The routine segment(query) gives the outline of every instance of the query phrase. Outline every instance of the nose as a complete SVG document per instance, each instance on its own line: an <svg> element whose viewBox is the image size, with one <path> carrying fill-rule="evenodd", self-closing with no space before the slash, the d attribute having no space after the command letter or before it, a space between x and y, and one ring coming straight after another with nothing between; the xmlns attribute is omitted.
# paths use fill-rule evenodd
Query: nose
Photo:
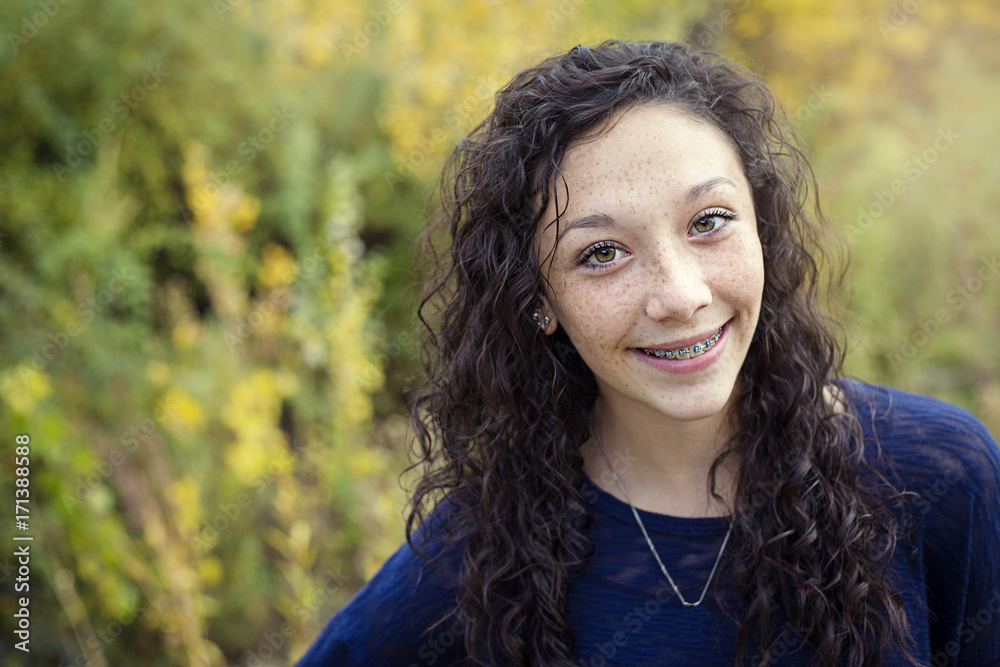
<svg viewBox="0 0 1000 667"><path fill-rule="evenodd" d="M712 291L708 282L703 262L698 256L695 250L686 247L678 248L673 247L668 243L659 247L651 257L648 275L648 289L646 303L646 313L653 320L671 319L679 321L688 321L698 310L712 303Z"/></svg>

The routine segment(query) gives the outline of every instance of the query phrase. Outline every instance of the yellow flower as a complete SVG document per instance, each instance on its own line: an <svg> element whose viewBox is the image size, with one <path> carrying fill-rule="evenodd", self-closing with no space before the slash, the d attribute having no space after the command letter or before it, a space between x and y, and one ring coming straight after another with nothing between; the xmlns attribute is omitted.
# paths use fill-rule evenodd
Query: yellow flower
<svg viewBox="0 0 1000 667"><path fill-rule="evenodd" d="M51 382L48 376L43 372L38 371L26 364L21 364L16 367L8 370L0 375L0 399L16 413L27 415L31 413L39 401L47 396L51 390Z"/></svg>
<svg viewBox="0 0 1000 667"><path fill-rule="evenodd" d="M230 221L233 228L238 231L243 232L249 231L254 227L262 204L258 198L248 195L244 195L240 199L238 203L230 215Z"/></svg>
<svg viewBox="0 0 1000 667"><path fill-rule="evenodd" d="M76 308L72 302L66 299L59 299L53 307L53 314L62 326L66 326L72 323L76 323L78 319L77 316Z"/></svg>
<svg viewBox="0 0 1000 667"><path fill-rule="evenodd" d="M164 396L164 402L174 408L166 421L169 428L174 431L188 431L194 429L200 429L205 423L204 413L199 404L189 394L179 387L173 385Z"/></svg>
<svg viewBox="0 0 1000 667"><path fill-rule="evenodd" d="M274 380L276 392L283 398L292 396L298 393L299 385L298 379L293 373L286 371L282 371L275 374Z"/></svg>
<svg viewBox="0 0 1000 667"><path fill-rule="evenodd" d="M171 375L169 366L161 360L155 360L148 363L146 369L146 375L148 380L156 386L163 386L169 381Z"/></svg>
<svg viewBox="0 0 1000 667"><path fill-rule="evenodd" d="M200 336L200 327L194 322L188 321L177 324L172 331L172 337L174 342L179 348L188 349L194 346L197 342Z"/></svg>
<svg viewBox="0 0 1000 667"><path fill-rule="evenodd" d="M297 267L294 260L284 247L274 243L269 243L262 249L263 261L258 273L261 286L271 288L283 286L290 284L297 274Z"/></svg>
<svg viewBox="0 0 1000 667"><path fill-rule="evenodd" d="M207 154L207 148L199 142L192 141L187 144L184 150L185 160L182 169L182 178L188 186L207 180L208 175L208 171L205 166L205 162Z"/></svg>
<svg viewBox="0 0 1000 667"><path fill-rule="evenodd" d="M207 586L212 586L222 580L223 569L220 560L212 556L207 556L202 559L199 565L199 572L202 583Z"/></svg>
<svg viewBox="0 0 1000 667"><path fill-rule="evenodd" d="M346 462L346 467L351 477L356 478L371 477L373 473L381 468L374 452L369 449L360 449L351 453Z"/></svg>
<svg viewBox="0 0 1000 667"><path fill-rule="evenodd" d="M171 484L168 488L168 497L173 507L178 522L188 530L195 531L203 519L202 505L200 501L200 489L197 481L191 477L184 477Z"/></svg>

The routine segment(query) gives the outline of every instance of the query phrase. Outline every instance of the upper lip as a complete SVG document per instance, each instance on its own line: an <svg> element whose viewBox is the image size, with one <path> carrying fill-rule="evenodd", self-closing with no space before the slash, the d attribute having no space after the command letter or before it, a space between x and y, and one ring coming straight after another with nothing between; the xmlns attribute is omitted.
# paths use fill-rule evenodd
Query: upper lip
<svg viewBox="0 0 1000 667"><path fill-rule="evenodd" d="M672 342L650 346L642 346L641 349L654 350L661 350L685 348L696 343L703 342L707 339L709 339L719 332L721 327L718 327L703 334L673 341Z"/></svg>

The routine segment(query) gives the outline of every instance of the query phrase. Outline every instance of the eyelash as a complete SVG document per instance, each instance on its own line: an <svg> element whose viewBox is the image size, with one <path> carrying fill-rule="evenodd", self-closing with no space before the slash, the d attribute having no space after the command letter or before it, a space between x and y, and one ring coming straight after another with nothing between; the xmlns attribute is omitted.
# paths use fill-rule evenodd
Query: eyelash
<svg viewBox="0 0 1000 667"><path fill-rule="evenodd" d="M701 234L703 236L712 235L726 228L729 221L733 220L737 217L734 213L721 209L711 209L698 216L693 222L692 226L707 219L718 217L727 220L724 224L716 227L709 231Z"/></svg>
<svg viewBox="0 0 1000 667"><path fill-rule="evenodd" d="M604 267L610 266L614 262L607 262L594 265L586 263L592 255L599 250L606 248L612 248L618 250L624 250L621 246L612 241L601 241L592 245L586 249L581 257L576 261L576 265L584 265L587 270L596 271L601 271L608 270ZM726 219L727 223L716 227L709 231L696 235L703 236L712 236L719 233L727 227L729 221L736 219L736 215L728 211L721 209L711 209L701 214L692 222L692 226L705 220L712 218L721 218Z"/></svg>

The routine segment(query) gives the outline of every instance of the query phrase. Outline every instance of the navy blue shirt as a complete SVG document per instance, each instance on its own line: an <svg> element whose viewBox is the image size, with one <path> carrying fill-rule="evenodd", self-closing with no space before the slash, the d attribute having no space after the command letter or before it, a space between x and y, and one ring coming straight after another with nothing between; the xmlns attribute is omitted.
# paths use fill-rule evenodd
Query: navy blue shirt
<svg viewBox="0 0 1000 667"><path fill-rule="evenodd" d="M931 398L892 389L851 382L847 385L864 430L866 455L873 455L876 436L892 466L882 470L898 487L922 495L901 518L912 533L898 543L889 573L902 596L916 644L915 655L933 666L1000 667L1000 448L981 422L965 410ZM575 658L585 667L659 665L732 666L737 626L721 612L714 582L700 607L682 607L651 553L628 505L587 480L582 490L594 520L586 535L596 547L584 571L571 580L566 613L576 639ZM452 664L464 657L463 636L451 619L425 634L426 629L453 608L461 556L458 546L443 556L443 567L428 566L404 543L352 600L336 614L298 663L298 667L371 665L409 667ZM683 518L637 510L659 554L687 601L697 601L730 524L728 518ZM801 646L789 623L776 628L779 640L765 664L773 666L809 665L814 650ZM444 521L451 506L447 501L436 508L413 537L421 551L440 552L439 531L428 531L429 523ZM725 556L716 573L719 597L735 604L735 587L726 575ZM882 665L907 665L895 653L884 660Z"/></svg>

